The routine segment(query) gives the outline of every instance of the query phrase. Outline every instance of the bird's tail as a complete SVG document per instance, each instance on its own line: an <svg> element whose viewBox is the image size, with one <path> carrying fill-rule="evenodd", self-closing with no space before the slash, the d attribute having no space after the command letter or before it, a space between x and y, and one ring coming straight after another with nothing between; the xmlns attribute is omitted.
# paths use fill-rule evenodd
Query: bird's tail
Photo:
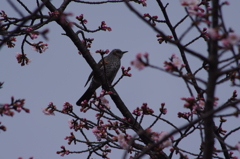
<svg viewBox="0 0 240 159"><path fill-rule="evenodd" d="M96 88L89 87L86 91L80 98L76 103L76 105L81 106L81 104L84 100L89 101L90 99L94 93L96 89Z"/></svg>

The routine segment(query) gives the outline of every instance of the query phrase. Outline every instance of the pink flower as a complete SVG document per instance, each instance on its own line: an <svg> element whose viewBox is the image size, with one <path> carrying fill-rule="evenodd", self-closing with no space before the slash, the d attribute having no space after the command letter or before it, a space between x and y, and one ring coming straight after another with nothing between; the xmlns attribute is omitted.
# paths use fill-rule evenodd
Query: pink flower
<svg viewBox="0 0 240 159"><path fill-rule="evenodd" d="M139 70L142 70L145 66L143 62L141 61L142 55L142 53L138 53L136 56L136 59L132 61L131 60L131 65L132 65Z"/></svg>
<svg viewBox="0 0 240 159"><path fill-rule="evenodd" d="M105 106L109 109L110 109L109 101L103 96L100 97L101 103L101 104ZM99 101L97 101L96 100L95 105L98 105L99 103Z"/></svg>
<svg viewBox="0 0 240 159"><path fill-rule="evenodd" d="M34 50L40 53L42 53L47 50L45 49L48 49L48 44L43 44L43 42L41 41L37 43L32 43L33 48L32 46L33 50Z"/></svg>
<svg viewBox="0 0 240 159"><path fill-rule="evenodd" d="M235 146L240 153L240 140Z"/></svg>
<svg viewBox="0 0 240 159"><path fill-rule="evenodd" d="M129 148L128 141L131 140L131 136L127 134L128 135L120 134L118 136L118 141L120 145L122 148L127 150Z"/></svg>
<svg viewBox="0 0 240 159"><path fill-rule="evenodd" d="M106 106L106 107L110 109L109 101L104 97L99 98L101 99L102 104Z"/></svg>
<svg viewBox="0 0 240 159"><path fill-rule="evenodd" d="M45 108L41 110L43 111L42 112L46 115L55 115L53 111L50 109Z"/></svg>
<svg viewBox="0 0 240 159"><path fill-rule="evenodd" d="M37 38L39 33L37 31L30 34L31 39L36 39Z"/></svg>
<svg viewBox="0 0 240 159"><path fill-rule="evenodd" d="M9 47L7 48L12 48L16 45L15 44L14 42L16 41L16 38L15 37L11 37L6 43L6 45Z"/></svg>
<svg viewBox="0 0 240 159"><path fill-rule="evenodd" d="M70 103L66 102L65 102L63 106L62 112L66 114L69 112L72 112L73 107Z"/></svg>
<svg viewBox="0 0 240 159"><path fill-rule="evenodd" d="M93 133L96 137L98 141L101 141L101 138L105 138L107 136L106 131L107 130L103 127L101 127L95 126L92 130Z"/></svg>
<svg viewBox="0 0 240 159"><path fill-rule="evenodd" d="M181 67L182 63L181 59L174 54L172 56L173 60L172 64L176 67Z"/></svg>
<svg viewBox="0 0 240 159"><path fill-rule="evenodd" d="M209 28L208 31L209 36L213 39L217 39L219 36L219 35L216 29L213 28Z"/></svg>
<svg viewBox="0 0 240 159"><path fill-rule="evenodd" d="M69 119L68 122L68 124L70 129L74 128L73 119Z"/></svg>
<svg viewBox="0 0 240 159"><path fill-rule="evenodd" d="M106 30L111 31L112 31L111 27L106 26L105 20L104 22L103 20L100 28L100 29L106 31Z"/></svg>
<svg viewBox="0 0 240 159"><path fill-rule="evenodd" d="M18 53L16 54L16 58L19 64L20 62L22 67L23 66L26 64L28 64L32 61L26 57L26 54L22 54Z"/></svg>
<svg viewBox="0 0 240 159"><path fill-rule="evenodd" d="M101 141L101 134L100 134L97 126L95 126L92 131L96 137L98 141Z"/></svg>
<svg viewBox="0 0 240 159"><path fill-rule="evenodd" d="M194 6L189 6L188 9L189 14L198 16L202 17L206 14L203 13L205 12L204 9L203 9L197 5L192 5Z"/></svg>
<svg viewBox="0 0 240 159"><path fill-rule="evenodd" d="M162 131L159 133L153 132L152 139L157 142L163 139L167 136L168 136L168 132L164 131ZM160 144L159 146L162 148L164 148L172 145L172 143L171 139L167 138L169 139L167 139Z"/></svg>
<svg viewBox="0 0 240 159"><path fill-rule="evenodd" d="M142 16L147 17L151 17L149 13L144 13L144 15Z"/></svg>
<svg viewBox="0 0 240 159"><path fill-rule="evenodd" d="M174 54L173 53L170 59L170 62L165 61L164 64L165 70L171 72L177 71L181 68L185 66L183 65L181 59Z"/></svg>
<svg viewBox="0 0 240 159"><path fill-rule="evenodd" d="M57 17L61 14L57 11L53 11L55 12L48 12L49 15L53 17Z"/></svg>
<svg viewBox="0 0 240 159"><path fill-rule="evenodd" d="M200 2L200 0L180 0L181 5L184 6L197 6Z"/></svg>
<svg viewBox="0 0 240 159"><path fill-rule="evenodd" d="M132 114L136 115L137 116L143 115L142 114L141 110L138 106L137 108L133 110Z"/></svg>
<svg viewBox="0 0 240 159"><path fill-rule="evenodd" d="M199 107L202 109L204 109L205 103L203 100L199 100L198 103Z"/></svg>
<svg viewBox="0 0 240 159"><path fill-rule="evenodd" d="M147 5L145 1L147 0L139 0L138 3L141 4L143 5L141 6L147 6Z"/></svg>
<svg viewBox="0 0 240 159"><path fill-rule="evenodd" d="M230 33L227 37L228 38L223 39L222 42L225 47L227 47L231 45L235 45L239 43L240 41L240 36L239 35L234 33Z"/></svg>

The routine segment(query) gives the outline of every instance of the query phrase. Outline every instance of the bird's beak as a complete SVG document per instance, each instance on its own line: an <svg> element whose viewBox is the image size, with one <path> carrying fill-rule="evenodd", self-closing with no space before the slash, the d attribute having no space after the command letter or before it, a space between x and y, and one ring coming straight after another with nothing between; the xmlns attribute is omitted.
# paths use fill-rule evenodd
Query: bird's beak
<svg viewBox="0 0 240 159"><path fill-rule="evenodd" d="M127 53L129 51L122 51L123 53Z"/></svg>

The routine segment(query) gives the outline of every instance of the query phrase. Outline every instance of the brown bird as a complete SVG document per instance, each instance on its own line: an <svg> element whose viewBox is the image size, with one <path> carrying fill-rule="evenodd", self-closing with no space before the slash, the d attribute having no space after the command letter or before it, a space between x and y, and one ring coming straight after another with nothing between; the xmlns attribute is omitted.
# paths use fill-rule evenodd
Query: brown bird
<svg viewBox="0 0 240 159"><path fill-rule="evenodd" d="M129 52L127 51L122 51L119 49L115 49L111 51L108 56L104 57L102 61L101 59L98 63L100 70L104 71L106 77L109 85L110 84L113 82L113 81L120 67L121 63L121 59L124 53ZM102 84L100 79L95 76L94 75L93 71L92 71L85 85L86 86L88 82L92 79L90 85L84 94L80 98L76 103L76 105L80 106L83 100L89 101L92 96L97 88L99 88ZM105 66L105 71L104 69Z"/></svg>

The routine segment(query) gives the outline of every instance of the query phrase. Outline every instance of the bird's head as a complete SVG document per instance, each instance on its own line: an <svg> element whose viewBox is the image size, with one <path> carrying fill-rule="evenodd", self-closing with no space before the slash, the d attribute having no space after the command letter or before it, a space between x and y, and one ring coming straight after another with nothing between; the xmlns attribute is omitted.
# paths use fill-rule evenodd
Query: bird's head
<svg viewBox="0 0 240 159"><path fill-rule="evenodd" d="M129 51L122 51L119 49L116 49L112 50L110 54L113 54L119 57L120 59L123 55L124 54L128 52Z"/></svg>

